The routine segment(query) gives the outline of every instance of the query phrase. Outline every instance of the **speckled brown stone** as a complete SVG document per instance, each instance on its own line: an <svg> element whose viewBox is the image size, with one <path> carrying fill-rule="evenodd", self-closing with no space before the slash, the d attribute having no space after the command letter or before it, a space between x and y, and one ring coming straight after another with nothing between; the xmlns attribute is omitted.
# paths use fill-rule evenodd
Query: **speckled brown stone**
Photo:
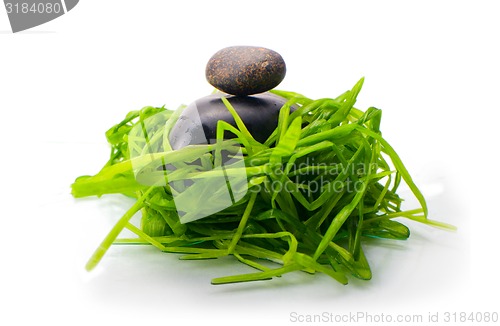
<svg viewBox="0 0 500 326"><path fill-rule="evenodd" d="M206 68L206 77L208 82L213 86L223 92L234 95L248 95L262 93L272 89L278 85L284 78L286 73L286 65L281 55L274 51L263 47L245 46L235 46L225 48L214 54L208 62Z"/></svg>

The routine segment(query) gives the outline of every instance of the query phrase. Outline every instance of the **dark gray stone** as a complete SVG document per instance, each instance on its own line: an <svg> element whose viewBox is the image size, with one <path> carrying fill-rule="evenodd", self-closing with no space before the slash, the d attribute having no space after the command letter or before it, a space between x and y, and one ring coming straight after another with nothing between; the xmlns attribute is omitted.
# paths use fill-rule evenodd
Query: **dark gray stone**
<svg viewBox="0 0 500 326"><path fill-rule="evenodd" d="M286 72L286 65L281 55L274 51L263 47L245 46L233 46L221 50L214 54L208 62L206 68L206 77L208 82L213 86L223 92L234 95L251 95L265 92L274 88L284 79Z"/></svg>
<svg viewBox="0 0 500 326"><path fill-rule="evenodd" d="M212 95L201 98L190 104L182 113L169 134L169 138L171 145L174 150L182 148L188 145L214 143L216 138L217 121L222 120L236 126L234 119L222 101L220 97L226 97L240 117L249 131L256 140L262 143L270 136L277 126L279 113L282 106L286 103L286 99L271 93L266 93L249 96L234 96L221 93ZM225 139L235 138L234 134L226 132L224 136Z"/></svg>

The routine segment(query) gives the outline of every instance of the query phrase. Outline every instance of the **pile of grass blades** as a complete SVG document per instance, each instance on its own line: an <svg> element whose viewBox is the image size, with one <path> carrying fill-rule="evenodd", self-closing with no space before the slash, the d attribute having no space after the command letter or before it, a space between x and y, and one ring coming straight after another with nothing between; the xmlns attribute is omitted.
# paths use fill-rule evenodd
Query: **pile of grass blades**
<svg viewBox="0 0 500 326"><path fill-rule="evenodd" d="M120 218L85 266L90 270L95 267L112 244L150 244L164 252L185 253L180 259L207 259L232 255L239 261L256 269L253 273L221 277L211 280L215 284L263 280L294 271L323 272L343 284L347 284L349 275L366 280L371 279L371 271L361 243L362 237L370 237L405 240L410 236L409 228L393 219L401 217L446 229L453 229L453 226L428 219L426 202L397 153L380 133L381 110L371 107L364 112L353 107L363 83L362 78L353 88L337 97L313 100L296 93L281 91L271 91L287 99L287 103L281 108L277 128L263 144L254 139L227 100L222 99L236 121L236 128L221 120L217 127L217 140L212 144L188 146L178 150L172 150L167 136L184 108L173 111L162 108L148 107L129 113L124 120L107 131L106 136L111 148L110 158L100 172L93 176L78 177L72 186L73 197L80 197L118 193L137 199L133 206ZM192 203L192 211L179 216L175 201L189 185L188 181L210 179L222 174L226 176L244 175L244 182L231 184L233 192L243 195L232 205L202 218L190 218L203 211L209 203L217 203L220 191L200 192L199 198L188 198ZM421 207L403 211L397 189L403 180L409 186ZM129 221L139 210L142 214L141 226L135 226ZM123 229L131 230L138 238L117 238ZM226 133L233 133L234 139L222 139ZM277 263L273 269L264 261Z"/></svg>

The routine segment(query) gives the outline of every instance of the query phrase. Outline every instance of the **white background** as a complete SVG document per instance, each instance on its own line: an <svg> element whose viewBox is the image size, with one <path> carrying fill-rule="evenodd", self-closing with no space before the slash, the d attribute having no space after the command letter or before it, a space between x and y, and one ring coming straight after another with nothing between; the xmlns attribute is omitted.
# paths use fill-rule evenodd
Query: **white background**
<svg viewBox="0 0 500 326"><path fill-rule="evenodd" d="M495 1L183 1L82 1L69 13L51 22L13 35L5 11L0 7L0 221L0 325L47 323L54 325L85 325L112 322L117 325L191 323L224 324L293 324L289 314L353 313L422 314L425 322L429 313L498 311L498 163L494 153L498 151L499 67L498 33L500 25ZM173 108L212 92L204 77L205 64L214 52L229 45L261 45L281 52L287 64L287 76L278 88L302 93L312 98L333 97L350 88L362 76L367 77L356 106L364 110L371 105L383 109L382 133L394 146L428 199L431 218L457 225L459 230L454 234L409 222L413 232L408 242L370 241L366 245L374 276L370 282L353 281L346 287L323 275L290 274L269 282L220 286L209 285L212 277L250 271L229 259L192 262L146 247L113 247L97 269L88 275L83 269L86 260L117 218L132 204L118 195L95 199L73 200L68 187L78 175L96 173L109 154L103 133L129 111L149 105ZM409 197L408 206L416 204Z"/></svg>

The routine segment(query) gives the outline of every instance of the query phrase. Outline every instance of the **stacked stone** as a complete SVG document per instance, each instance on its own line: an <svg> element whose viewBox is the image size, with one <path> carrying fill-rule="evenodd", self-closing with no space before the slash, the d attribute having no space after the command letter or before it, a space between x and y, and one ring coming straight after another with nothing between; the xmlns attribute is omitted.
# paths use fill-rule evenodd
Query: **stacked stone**
<svg viewBox="0 0 500 326"><path fill-rule="evenodd" d="M234 46L220 50L211 57L206 66L206 75L207 81L221 92L199 99L189 105L183 112L170 132L169 138L173 149L178 149L190 145L212 143L216 138L216 130L218 121L222 120L236 126L234 119L220 98L225 97L234 108L253 137L260 142L264 142L276 128L280 109L286 103L285 99L267 91L276 87L285 78L286 68L283 58L276 52L266 48L250 46ZM236 135L227 133L224 138L232 138Z"/></svg>
<svg viewBox="0 0 500 326"><path fill-rule="evenodd" d="M266 48L249 46L235 46L222 49L214 54L208 62L206 68L206 77L208 82L217 89L228 94L240 96L251 95L266 92L278 86L284 78L286 73L286 65L281 55L276 52Z"/></svg>

